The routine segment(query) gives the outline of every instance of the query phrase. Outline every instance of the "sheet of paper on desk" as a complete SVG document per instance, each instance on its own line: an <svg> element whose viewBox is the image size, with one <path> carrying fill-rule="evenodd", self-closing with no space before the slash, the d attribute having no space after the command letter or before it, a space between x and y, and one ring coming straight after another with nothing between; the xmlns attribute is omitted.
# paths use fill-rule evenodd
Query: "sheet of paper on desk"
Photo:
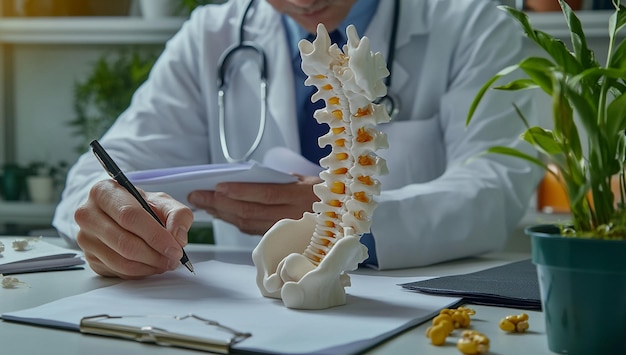
<svg viewBox="0 0 626 355"><path fill-rule="evenodd" d="M85 263L77 251L71 249L63 248L47 242L39 238L15 237L2 237L0 240L4 245L4 250L0 255L0 273L5 275L12 274L56 270L74 267ZM14 240L29 240L26 250L18 251L13 249L12 244Z"/></svg>
<svg viewBox="0 0 626 355"><path fill-rule="evenodd" d="M154 191L165 192L182 203L187 203L187 195L194 190L213 190L219 182L247 182L270 183L290 183L298 180L295 176L270 168L255 162L247 162L245 163L221 164L211 164L147 170L130 172L126 173L129 180L137 186L147 191Z"/></svg>
<svg viewBox="0 0 626 355"><path fill-rule="evenodd" d="M457 303L459 298L433 296L416 294L397 286L415 278L394 278L379 276L352 275L352 286L347 288L348 300L346 305L323 310L310 311L294 310L284 307L281 301L262 297L255 283L256 269L251 266L208 261L196 264L196 277L180 268L176 271L138 281L130 281L60 300L31 309L3 314L2 319L10 321L16 321L78 330L80 318L98 314L119 315L171 315L183 315L192 314L213 320L241 332L251 332L252 336L237 344L234 349L256 352L289 354L320 353L346 354L358 353L406 329L429 319L442 309ZM178 330L185 332L202 332L202 327Z"/></svg>

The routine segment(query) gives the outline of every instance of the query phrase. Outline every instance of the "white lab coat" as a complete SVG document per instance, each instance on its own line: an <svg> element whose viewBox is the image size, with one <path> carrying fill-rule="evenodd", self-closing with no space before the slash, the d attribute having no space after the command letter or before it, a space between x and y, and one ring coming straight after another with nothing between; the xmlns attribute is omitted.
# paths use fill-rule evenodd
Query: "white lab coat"
<svg viewBox="0 0 626 355"><path fill-rule="evenodd" d="M525 110L530 105L529 95L522 93L489 94L469 127L465 126L467 110L479 87L498 70L519 60L523 40L517 26L489 0L403 0L390 91L400 96L401 112L396 121L379 127L389 135L390 149L379 153L387 160L390 174L380 178L384 190L378 198L372 226L380 269L420 266L495 250L503 246L509 233L522 217L539 178L537 170L520 160L491 155L468 161L473 156L496 144L523 147L517 138L523 128L513 109L513 101ZM147 81L137 92L130 107L100 140L124 171L197 164L225 162L218 135L216 78L218 58L227 48L237 41L240 17L248 0L231 0L225 4L198 9L169 42ZM280 17L266 1L258 1L245 24L245 38L261 46L267 55L269 86L269 112L265 134L252 159L261 161L270 147L283 146L298 152L299 142L290 57ZM234 70L240 74L228 88L226 129L231 153L239 157L248 149L257 131L259 106L258 69L250 62ZM65 191L53 223L63 235L74 238L78 229L72 213L85 199L91 184L107 176L94 157L89 153L81 157L70 173ZM382 1L365 35L370 38L373 50L386 54L392 24L393 1ZM260 237L243 235L232 226L215 221L216 243L255 246Z"/></svg>

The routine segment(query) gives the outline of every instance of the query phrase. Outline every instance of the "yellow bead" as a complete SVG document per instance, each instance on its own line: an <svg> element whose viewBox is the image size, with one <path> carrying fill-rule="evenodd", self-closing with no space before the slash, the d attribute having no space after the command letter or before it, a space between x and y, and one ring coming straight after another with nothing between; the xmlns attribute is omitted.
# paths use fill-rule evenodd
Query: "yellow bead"
<svg viewBox="0 0 626 355"><path fill-rule="evenodd" d="M427 330L426 335L430 340L432 344L437 346L441 345L445 342L446 338L449 333L446 326L446 322L431 326Z"/></svg>
<svg viewBox="0 0 626 355"><path fill-rule="evenodd" d="M489 351L489 339L483 334L479 332L471 330L466 330L462 332L462 337L458 340L457 345L457 349L464 354L469 355L483 354Z"/></svg>
<svg viewBox="0 0 626 355"><path fill-rule="evenodd" d="M499 326L500 329L507 332L514 332L516 327L514 323L505 318L500 321Z"/></svg>

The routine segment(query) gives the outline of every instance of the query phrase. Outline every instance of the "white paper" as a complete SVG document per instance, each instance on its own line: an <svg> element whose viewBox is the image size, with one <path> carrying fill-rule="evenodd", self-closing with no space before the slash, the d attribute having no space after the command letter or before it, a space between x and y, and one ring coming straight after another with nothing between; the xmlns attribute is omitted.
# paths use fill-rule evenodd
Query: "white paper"
<svg viewBox="0 0 626 355"><path fill-rule="evenodd" d="M2 319L61 327L77 330L82 317L104 314L113 316L132 315L171 316L193 314L217 321L238 331L252 333L251 337L236 345L236 349L277 353L351 353L360 351L410 326L427 320L441 310L461 300L456 298L425 295L404 290L398 284L415 281L415 277L395 278L379 276L351 275L352 286L347 288L347 305L321 310L296 310L285 308L280 300L262 297L255 283L256 270L253 266L232 264L210 261L196 264L196 276L181 268L176 271L138 281L129 281L83 294L63 299L31 309L3 314ZM202 328L190 322L181 322L179 331L190 334L201 334Z"/></svg>
<svg viewBox="0 0 626 355"><path fill-rule="evenodd" d="M5 237L0 239L4 246L4 251L0 253L0 274L6 274L28 272L41 271L84 264L84 262L75 250L60 247L46 242L38 238L26 237ZM12 244L13 240L29 240L26 250L18 251L13 249Z"/></svg>
<svg viewBox="0 0 626 355"><path fill-rule="evenodd" d="M133 184L147 191L167 193L177 200L188 205L187 198L188 194L195 190L213 190L218 183L225 182L284 183L291 183L298 180L295 176L269 168L255 162L246 163L220 164L211 164L179 167L129 172L125 174Z"/></svg>
<svg viewBox="0 0 626 355"><path fill-rule="evenodd" d="M322 167L308 160L301 155L292 151L284 147L275 147L268 150L265 155L263 161L264 165L270 168L290 174L299 174L305 176L318 176L323 169Z"/></svg>

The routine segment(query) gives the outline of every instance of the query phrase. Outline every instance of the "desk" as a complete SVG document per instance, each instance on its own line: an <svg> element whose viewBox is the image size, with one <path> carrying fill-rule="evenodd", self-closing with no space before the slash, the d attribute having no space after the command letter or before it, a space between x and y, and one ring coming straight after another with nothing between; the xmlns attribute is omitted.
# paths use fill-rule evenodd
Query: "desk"
<svg viewBox="0 0 626 355"><path fill-rule="evenodd" d="M3 354L62 354L66 355L133 354L201 354L190 350L163 347L104 337L83 335L79 333L5 322L0 322L0 345ZM30 287L14 289L0 289L0 313L29 308L61 298L116 284L121 280L99 277L87 267L83 270L16 275L20 280L28 283ZM521 310L471 305L478 312L472 318L472 328L484 333L491 339L491 350L488 354L552 354L547 347L543 316L541 312L527 312L530 317L530 331L524 334L506 334L498 329L499 320L508 315L521 313ZM374 274L378 273L390 276L441 276L472 272L527 258L529 254L495 253L480 257L472 258L421 268L379 272L371 270L357 270L358 273ZM455 348L457 336L450 336L445 346L437 347L431 345L424 335L428 322L401 334L371 350L367 354L417 354L430 355L461 354ZM193 261L214 259L232 263L251 264L250 253L235 249L220 248L210 245L191 244L185 249Z"/></svg>

